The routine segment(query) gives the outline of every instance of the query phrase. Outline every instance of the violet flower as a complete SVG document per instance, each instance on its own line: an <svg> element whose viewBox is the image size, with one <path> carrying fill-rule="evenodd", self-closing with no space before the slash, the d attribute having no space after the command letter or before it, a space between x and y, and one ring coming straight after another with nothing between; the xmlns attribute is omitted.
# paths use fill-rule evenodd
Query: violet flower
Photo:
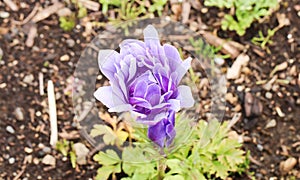
<svg viewBox="0 0 300 180"><path fill-rule="evenodd" d="M148 137L160 147L169 146L172 142L176 134L174 127L175 125L175 113L182 108L188 108L194 106L194 101L190 87L183 85L179 85L182 78L190 67L191 62L191 58L182 61L178 51L174 46L167 44L161 45L159 39L157 31L152 25L148 25L144 30L144 38L145 42L132 39L124 40L120 45L120 54L112 50L100 50L98 58L99 67L101 71L110 81L110 86L101 87L93 94L96 98L109 108L109 112L120 112L129 111L137 116L137 122L145 124L149 126L148 131Z"/></svg>

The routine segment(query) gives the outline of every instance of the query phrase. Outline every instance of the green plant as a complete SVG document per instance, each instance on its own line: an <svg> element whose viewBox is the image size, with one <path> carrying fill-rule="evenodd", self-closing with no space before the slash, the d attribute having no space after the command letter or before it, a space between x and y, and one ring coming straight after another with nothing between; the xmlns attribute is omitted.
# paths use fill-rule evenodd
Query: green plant
<svg viewBox="0 0 300 180"><path fill-rule="evenodd" d="M156 11L157 12L159 16L161 16L163 8L164 8L164 6L167 2L167 0L153 0L152 2L154 3L150 5L149 10L152 14L153 13Z"/></svg>
<svg viewBox="0 0 300 180"><path fill-rule="evenodd" d="M107 13L109 5L113 5L114 6L119 7L121 6L121 2L123 1L117 0L99 0L99 1L102 6L102 13L105 14Z"/></svg>
<svg viewBox="0 0 300 180"><path fill-rule="evenodd" d="M68 17L66 16L67 17L61 16L63 17L59 17L60 25L61 28L66 31L70 31L74 28L76 24L75 23L75 17L73 16Z"/></svg>
<svg viewBox="0 0 300 180"><path fill-rule="evenodd" d="M72 12L71 15L67 16L63 16L59 17L60 27L65 31L70 31L75 27L77 18L80 18L78 19L85 17L87 14L87 9L77 0L70 0L72 1L68 3L70 3L74 5L76 7L76 11Z"/></svg>
<svg viewBox="0 0 300 180"><path fill-rule="evenodd" d="M270 15L274 9L278 7L278 1L276 0L250 0L246 1L242 0L232 0L228 1L224 0L205 0L204 4L207 6L215 6L220 8L224 8L231 9L232 14L227 14L225 15L223 20L222 21L222 28L223 30L227 30L227 29L236 31L240 36L244 35L247 28L249 28L254 21Z"/></svg>
<svg viewBox="0 0 300 180"><path fill-rule="evenodd" d="M77 159L74 148L73 147L73 142L70 142L64 139L59 141L56 144L56 149L62 153L63 155L63 156L67 157L69 154L71 164L74 169L76 166L76 159Z"/></svg>
<svg viewBox="0 0 300 180"><path fill-rule="evenodd" d="M116 19L114 19L110 18L109 20L113 25L117 27L121 27L125 31L125 35L128 35L129 33L129 32L128 28L138 21L137 20L146 18L147 17L146 13L146 9L144 5L142 4L137 5L134 0L129 0L131 1L121 1L121 4L119 9L115 11L119 14L118 15Z"/></svg>
<svg viewBox="0 0 300 180"><path fill-rule="evenodd" d="M240 149L241 145L237 140L228 137L229 128L227 121L222 124L216 120L212 120L208 123L204 121L192 122L183 116L177 116L176 121L176 130L177 134L175 138L174 143L170 148L159 149L150 142L147 137L147 130L142 128L135 128L133 132L133 140L132 145L126 146L120 152L112 149L108 149L104 152L100 152L94 156L94 160L98 162L101 166L98 170L98 174L96 179L100 180L109 178L109 176L116 177L116 174L122 171L128 176L121 179L124 180L155 179L162 179L166 180L175 179L193 179L197 180L217 178L227 178L232 172L243 173L248 167L248 161L246 157L245 152Z"/></svg>

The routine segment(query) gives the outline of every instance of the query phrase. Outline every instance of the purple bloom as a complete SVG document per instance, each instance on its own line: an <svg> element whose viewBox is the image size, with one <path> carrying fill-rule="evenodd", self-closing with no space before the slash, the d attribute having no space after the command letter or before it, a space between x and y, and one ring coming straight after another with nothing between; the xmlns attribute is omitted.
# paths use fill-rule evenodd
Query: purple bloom
<svg viewBox="0 0 300 180"><path fill-rule="evenodd" d="M168 44L161 45L158 37L158 33L152 25L148 25L144 31L144 36L145 42L131 39L123 41L120 45L120 54L112 50L100 50L98 58L99 66L102 73L109 79L111 86L100 87L94 94L96 98L109 108L109 112L120 112L129 111L137 116L137 122L149 125L148 132L148 137L161 147L170 145L174 138L176 133L174 129L175 123L175 113L182 108L188 108L194 106L194 100L190 88L184 85L179 85L182 78L190 67L191 62L191 58L182 61L176 48Z"/></svg>

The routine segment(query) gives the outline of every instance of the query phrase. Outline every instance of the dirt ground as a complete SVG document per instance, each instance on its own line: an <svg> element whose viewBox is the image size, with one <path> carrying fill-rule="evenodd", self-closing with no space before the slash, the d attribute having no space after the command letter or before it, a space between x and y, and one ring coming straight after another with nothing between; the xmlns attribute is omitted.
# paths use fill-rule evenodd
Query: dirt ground
<svg viewBox="0 0 300 180"><path fill-rule="evenodd" d="M89 157L87 164L72 167L69 159L64 158L62 154L53 149L49 143L50 127L47 100L47 80L52 80L54 83L57 102L58 120L58 131L67 134L73 133L69 140L83 143L92 151L93 147L86 140L77 129L73 120L74 116L71 96L67 95L65 91L68 85L67 79L73 75L78 60L85 47L102 28L95 28L87 34L86 27L78 24L72 31L66 32L59 27L59 20L56 14L35 23L30 22L19 24L34 10L37 5L44 8L51 6L51 2L43 0L35 1L28 0L16 3L19 9L15 11L4 2L0 1L0 12L8 12L9 16L5 18L0 18L0 158L0 179L91 179L95 177L98 165ZM232 127L243 139L243 149L251 151L250 170L257 179L278 179L282 177L288 179L300 179L300 86L300 0L283 0L279 9L268 19L261 23L255 22L247 31L246 35L240 37L234 32L224 31L220 29L221 16L217 8L208 8L191 3L191 9L186 24L191 30L200 31L205 26L204 30L224 39L230 39L243 45L243 51L249 56L250 60L247 66L243 68L239 78L228 80L227 86L228 92L226 96L227 104L224 120L230 120L236 113L242 113L241 119ZM251 40L260 29L265 33L279 24L277 14L284 14L290 25L283 26L272 38L273 43L268 45L269 53L259 47L252 44ZM177 10L170 1L165 8L162 17L168 16L178 22L182 21L181 11ZM88 18L93 21L106 22L107 18L102 13L88 12ZM42 161L47 154L55 158L56 162L55 166L46 165ZM226 73L234 63L234 59L228 58L222 68ZM43 75L44 82L43 89L46 93L41 96L39 88L39 77ZM36 30L35 36L30 44L30 33ZM280 64L280 69L274 73L274 68ZM249 175L244 175L241 179L247 179Z"/></svg>

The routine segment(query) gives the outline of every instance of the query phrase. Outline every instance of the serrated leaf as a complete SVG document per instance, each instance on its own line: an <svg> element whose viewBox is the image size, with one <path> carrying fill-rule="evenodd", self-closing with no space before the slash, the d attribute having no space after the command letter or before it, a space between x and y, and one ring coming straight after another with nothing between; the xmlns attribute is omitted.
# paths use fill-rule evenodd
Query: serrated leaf
<svg viewBox="0 0 300 180"><path fill-rule="evenodd" d="M103 125L94 125L93 129L92 129L90 134L93 138L94 137L101 135L104 135L103 138L104 143L107 145L114 145L115 139L116 141L116 136L114 132L109 126Z"/></svg>
<svg viewBox="0 0 300 180"><path fill-rule="evenodd" d="M129 135L127 132L122 130L123 129L118 129L116 133L118 140L118 144L121 145L125 142Z"/></svg>
<svg viewBox="0 0 300 180"><path fill-rule="evenodd" d="M166 162L167 167L171 168L169 169L171 170L167 173L171 175L172 174L181 174L183 170L181 163L182 162L178 159L168 159Z"/></svg>
<svg viewBox="0 0 300 180"><path fill-rule="evenodd" d="M224 179L228 176L228 169L229 171L228 167L224 166L224 165L217 161L213 161L212 165L213 163L213 166L211 168L212 172L216 174L216 176L221 178Z"/></svg>
<svg viewBox="0 0 300 180"><path fill-rule="evenodd" d="M120 162L120 159L116 152L114 150L110 150L110 149L105 152L107 153L101 152L100 152L93 157L93 158L96 162L97 160L99 164L106 165L112 165Z"/></svg>
<svg viewBox="0 0 300 180"><path fill-rule="evenodd" d="M98 168L97 172L97 176L94 178L97 180L107 180L109 178L110 174L115 173L120 173L121 171L121 166L122 165L118 164L115 166L111 165L107 166L103 166L99 168Z"/></svg>

